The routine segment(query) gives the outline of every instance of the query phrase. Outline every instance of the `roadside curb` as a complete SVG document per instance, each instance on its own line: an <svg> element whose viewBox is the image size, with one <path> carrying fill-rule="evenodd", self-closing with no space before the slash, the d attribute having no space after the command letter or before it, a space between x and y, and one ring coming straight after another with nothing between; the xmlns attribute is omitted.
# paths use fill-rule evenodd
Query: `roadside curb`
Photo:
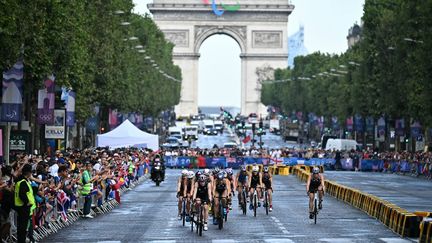
<svg viewBox="0 0 432 243"><path fill-rule="evenodd" d="M420 243L427 242L432 242L432 226L431 222L427 223L423 220L424 216L420 214L416 214L408 211L396 205L371 194L363 192L359 190L325 179L326 193L359 209L378 220L401 237L418 238ZM293 172L301 181L306 182L310 174L310 168L306 169L299 166L294 166Z"/></svg>

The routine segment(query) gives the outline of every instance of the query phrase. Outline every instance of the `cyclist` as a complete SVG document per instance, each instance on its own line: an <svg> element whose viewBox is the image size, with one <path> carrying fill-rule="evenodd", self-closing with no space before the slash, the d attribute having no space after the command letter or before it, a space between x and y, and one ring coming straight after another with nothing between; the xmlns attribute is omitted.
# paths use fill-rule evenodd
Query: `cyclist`
<svg viewBox="0 0 432 243"><path fill-rule="evenodd" d="M322 204L324 192L325 190L324 177L321 173L320 175L320 170L317 166L312 169L312 173L309 177L306 186L307 194L309 197L309 210L310 214L308 218L313 219L314 215L313 216L314 199L314 195L316 191L318 191L319 197L319 202L318 207L321 211L322 207Z"/></svg>
<svg viewBox="0 0 432 243"><path fill-rule="evenodd" d="M182 170L181 175L178 180L177 185L177 189L178 207L178 220L181 220L182 218L182 205L183 199L185 196L185 191L187 184L188 171L186 170Z"/></svg>
<svg viewBox="0 0 432 243"><path fill-rule="evenodd" d="M197 204L202 204L204 207L203 213L204 223L203 229L206 231L208 230L208 209L209 209L208 205L210 202L211 197L212 199L212 189L207 177L208 176L202 175L200 175L194 187L195 187L193 197L193 201Z"/></svg>
<svg viewBox="0 0 432 243"><path fill-rule="evenodd" d="M246 191L248 190L247 185L248 180L248 176L249 176L245 166L243 165L238 173L237 172L236 179L236 183L237 187L238 197L239 206L242 206L240 205L241 201L241 197L243 188L243 186L246 187ZM246 197L244 200L248 200Z"/></svg>
<svg viewBox="0 0 432 243"><path fill-rule="evenodd" d="M249 209L252 210L253 210L253 195L256 190L257 196L259 198L261 198L260 189L262 186L262 176L259 172L259 167L255 165L252 168L252 174L249 178L248 182L249 188L249 192L250 202ZM261 205L260 201L258 199L258 207L262 206Z"/></svg>
<svg viewBox="0 0 432 243"><path fill-rule="evenodd" d="M229 209L232 210L232 197L235 196L235 191L234 191L236 187L235 186L235 181L233 176L233 172L232 168L229 168L225 169L226 174L226 178L229 182L230 191L231 191L230 195L228 195L228 201Z"/></svg>
<svg viewBox="0 0 432 243"><path fill-rule="evenodd" d="M272 190L273 180L272 176L269 172L269 167L265 166L267 167L264 167L262 175L262 182L264 185L264 190L268 191L267 192L268 198L268 202L270 204L265 206L269 206L269 211L272 212L272 196L273 188Z"/></svg>
<svg viewBox="0 0 432 243"><path fill-rule="evenodd" d="M189 222L190 222L190 218L189 217L191 208L191 204L192 200L195 181L195 173L192 171L188 171L187 182L185 189L186 200L186 221Z"/></svg>
<svg viewBox="0 0 432 243"><path fill-rule="evenodd" d="M217 174L215 182L214 180L213 193L214 198L213 203L214 201L213 208L214 213L213 224L215 225L219 224L218 223L217 219L220 213L224 214L226 212L219 212L219 203L222 203L224 209L226 208L227 202L226 198L227 198L230 193L229 181L225 178L225 174L222 170ZM219 202L219 197L221 197L223 202Z"/></svg>

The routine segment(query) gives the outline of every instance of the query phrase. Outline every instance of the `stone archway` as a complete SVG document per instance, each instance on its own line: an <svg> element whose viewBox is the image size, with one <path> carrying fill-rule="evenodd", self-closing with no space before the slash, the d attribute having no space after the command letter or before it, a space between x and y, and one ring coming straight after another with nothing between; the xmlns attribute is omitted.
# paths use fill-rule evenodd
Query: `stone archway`
<svg viewBox="0 0 432 243"><path fill-rule="evenodd" d="M244 116L250 113L265 114L265 108L260 101L261 82L263 78L271 76L271 70L278 68L287 68L288 48L287 31L288 17L295 7L289 4L287 0L225 0L226 4L240 4L240 9L235 12L225 12L221 17L213 14L210 7L201 0L184 0L180 2L176 0L154 0L154 4L149 4L149 8L154 17L155 22L164 33L167 40L171 41L175 45L173 56L174 61L182 70L183 77L180 103L176 107L177 115L198 114L198 70L199 50L203 42L212 35L223 34L230 36L239 44L241 51L241 112Z"/></svg>

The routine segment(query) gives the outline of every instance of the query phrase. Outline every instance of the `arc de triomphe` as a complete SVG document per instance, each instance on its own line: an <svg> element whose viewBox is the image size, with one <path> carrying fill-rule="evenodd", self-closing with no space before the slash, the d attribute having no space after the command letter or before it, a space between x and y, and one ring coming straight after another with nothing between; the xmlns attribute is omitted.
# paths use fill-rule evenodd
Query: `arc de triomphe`
<svg viewBox="0 0 432 243"><path fill-rule="evenodd" d="M152 4L148 5L156 23L164 33L166 38L175 45L173 55L174 63L182 69L182 83L180 104L175 107L177 115L198 114L198 76L199 52L201 44L209 37L216 34L225 34L231 37L239 44L241 51L241 113L247 116L249 113L266 114L265 108L260 101L261 80L271 79L275 68L287 68L288 49L287 32L288 17L295 7L286 0L219 0L215 2L226 4L226 6L237 6L236 11L226 11L220 16L213 13L211 4L212 0L154 0ZM218 9L222 10L220 4Z"/></svg>

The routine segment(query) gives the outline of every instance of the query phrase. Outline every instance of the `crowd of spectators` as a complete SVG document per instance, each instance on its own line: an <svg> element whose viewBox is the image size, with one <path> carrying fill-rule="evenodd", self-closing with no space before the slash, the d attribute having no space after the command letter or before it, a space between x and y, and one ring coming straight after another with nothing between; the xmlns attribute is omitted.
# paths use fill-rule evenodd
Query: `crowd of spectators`
<svg viewBox="0 0 432 243"><path fill-rule="evenodd" d="M335 159L338 165L342 159L349 159L353 161L353 168L358 171L361 160L382 160L384 165L381 171L399 173L402 169L402 164L407 163L410 169L413 174L422 175L432 180L432 152L411 152L405 151L397 152L393 151L385 152L379 152L371 150L355 151L357 150L346 151L326 150L314 148L305 149L297 148L262 149L254 147L246 148L219 148L215 146L213 149L190 148L170 149L164 149L163 156L185 156L196 157L200 156L209 157L257 157L270 158L277 162L282 158L299 158L310 159L314 158L323 159Z"/></svg>
<svg viewBox="0 0 432 243"><path fill-rule="evenodd" d="M15 192L24 186L20 182L23 178L29 181L33 194L30 201L25 203L30 205L33 199L35 205L31 212L31 227L25 229L31 234L32 230L56 220L68 221L68 212L74 212L81 208L82 217L92 218L91 208L99 206L110 200L116 200L120 202L120 189L129 185L145 174L151 161L155 154L148 150L140 150L136 149L120 150L94 149L96 150L69 150L62 152L58 151L53 155L40 155L18 154L12 158L10 165L1 164L0 185L0 232L2 241L10 236L9 232L20 230L16 223L16 214L19 210ZM29 177L24 178L27 171L29 172ZM22 232L17 232L18 236L22 236ZM18 241L23 242L21 237Z"/></svg>

